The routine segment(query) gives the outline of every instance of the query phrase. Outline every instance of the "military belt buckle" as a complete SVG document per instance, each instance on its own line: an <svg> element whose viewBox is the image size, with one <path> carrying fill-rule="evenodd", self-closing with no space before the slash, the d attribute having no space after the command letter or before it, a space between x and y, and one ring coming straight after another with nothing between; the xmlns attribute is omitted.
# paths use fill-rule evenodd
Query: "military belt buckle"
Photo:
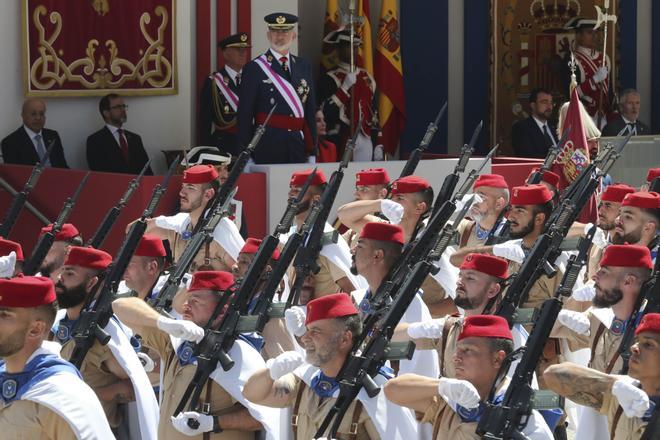
<svg viewBox="0 0 660 440"><path fill-rule="evenodd" d="M350 435L357 435L358 429L358 424L356 421L355 423L351 423L349 432L347 433Z"/></svg>
<svg viewBox="0 0 660 440"><path fill-rule="evenodd" d="M299 426L298 425L298 420L299 416L297 415L293 415L291 418L291 425L295 427Z"/></svg>
<svg viewBox="0 0 660 440"><path fill-rule="evenodd" d="M202 402L202 407L201 411L204 415L205 414L209 415L211 410L211 404L208 402L204 402L203 404Z"/></svg>

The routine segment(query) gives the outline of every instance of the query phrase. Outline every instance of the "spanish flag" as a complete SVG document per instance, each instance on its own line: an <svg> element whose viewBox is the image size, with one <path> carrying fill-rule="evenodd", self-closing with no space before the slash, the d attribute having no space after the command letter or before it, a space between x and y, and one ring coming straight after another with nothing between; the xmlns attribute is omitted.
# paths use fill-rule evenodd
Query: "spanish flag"
<svg viewBox="0 0 660 440"><path fill-rule="evenodd" d="M355 35L362 39L362 45L356 56L355 61L357 66L366 69L372 76L374 71L373 62L373 47L371 33L369 0L357 0L355 15L354 19L355 27ZM323 34L324 38L332 32L342 28L349 28L350 16L350 10L339 8L339 0L327 0ZM338 59L334 45L324 41L322 44L321 65L321 73L334 69L338 63ZM343 2L347 4L350 2Z"/></svg>
<svg viewBox="0 0 660 440"><path fill-rule="evenodd" d="M383 0L378 27L378 37L375 60L375 77L377 86L379 90L378 109L382 132L383 143L385 152L391 155L396 152L400 136L405 125L405 105L400 44L400 36L397 5L397 0Z"/></svg>

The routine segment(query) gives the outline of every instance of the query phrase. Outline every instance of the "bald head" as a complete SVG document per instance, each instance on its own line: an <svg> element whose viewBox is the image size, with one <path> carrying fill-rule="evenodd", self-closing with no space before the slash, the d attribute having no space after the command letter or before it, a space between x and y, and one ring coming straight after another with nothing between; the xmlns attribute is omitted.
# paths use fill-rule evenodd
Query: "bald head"
<svg viewBox="0 0 660 440"><path fill-rule="evenodd" d="M44 127L46 119L46 106L45 102L37 98L28 98L23 103L21 115L24 125L34 132L39 133Z"/></svg>

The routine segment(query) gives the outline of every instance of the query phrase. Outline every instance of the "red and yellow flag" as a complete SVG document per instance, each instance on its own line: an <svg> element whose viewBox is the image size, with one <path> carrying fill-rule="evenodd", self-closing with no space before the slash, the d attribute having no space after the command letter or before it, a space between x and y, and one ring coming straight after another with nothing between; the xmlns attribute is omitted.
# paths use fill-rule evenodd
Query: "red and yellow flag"
<svg viewBox="0 0 660 440"><path fill-rule="evenodd" d="M362 39L362 45L356 55L356 65L367 70L372 76L374 71L373 64L373 47L371 35L370 14L369 0L357 0L356 8L354 20L356 24L355 29L355 35ZM341 28L347 28L350 20L350 12L348 9L344 10L339 7L339 0L327 0L323 35L324 39L331 32ZM334 44L331 44L324 41L322 44L321 65L321 73L334 69L338 65L338 60Z"/></svg>
<svg viewBox="0 0 660 440"><path fill-rule="evenodd" d="M402 62L400 44L400 35L397 4L397 0L383 0L378 27L378 38L376 47L375 66L375 78L379 92L378 109L382 132L382 136L385 152L391 155L396 152L401 134L405 125L405 103L402 70Z"/></svg>

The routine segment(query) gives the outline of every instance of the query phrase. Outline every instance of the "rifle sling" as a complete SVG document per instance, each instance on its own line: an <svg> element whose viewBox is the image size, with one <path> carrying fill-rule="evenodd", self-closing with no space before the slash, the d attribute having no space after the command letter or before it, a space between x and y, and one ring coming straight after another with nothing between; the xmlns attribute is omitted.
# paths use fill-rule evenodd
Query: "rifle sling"
<svg viewBox="0 0 660 440"><path fill-rule="evenodd" d="M445 403L442 407L440 411L436 414L435 419L433 423L433 433L431 439L435 440L438 436L441 424L440 422L441 422L443 414L448 407L448 404Z"/></svg>
<svg viewBox="0 0 660 440"><path fill-rule="evenodd" d="M293 407L291 422L294 438L297 438L298 416L303 393L307 385L300 379L300 384ZM358 398L355 405L347 439L348 440L356 440L358 431L359 421L362 412L363 406L361 401Z"/></svg>
<svg viewBox="0 0 660 440"><path fill-rule="evenodd" d="M591 366L594 360L596 350L598 343L606 328L604 324L601 322L595 334L595 337L592 343L590 360L588 365ZM613 355L606 367L605 373L610 374L619 356L618 349Z"/></svg>
<svg viewBox="0 0 660 440"><path fill-rule="evenodd" d="M623 412L623 408L619 405L614 415L610 432L610 438L613 439L615 438L616 429L618 425L621 416Z"/></svg>
<svg viewBox="0 0 660 440"><path fill-rule="evenodd" d="M476 224L476 222L472 222L469 226L466 227L460 237L459 245L459 249L460 248L466 247L469 240L469 238Z"/></svg>
<svg viewBox="0 0 660 440"><path fill-rule="evenodd" d="M211 404L212 390L213 379L209 377L207 381L206 387L207 385L205 400L207 404L208 402L209 408ZM210 440L210 437L212 433L212 431L208 431L203 433L203 440Z"/></svg>
<svg viewBox="0 0 660 440"><path fill-rule="evenodd" d="M441 354L440 371L441 378L445 376L445 368L444 370L445 362L445 353L448 341L449 332L454 325L460 321L460 317L452 315L446 318L443 327L442 334L441 349L440 356ZM451 318L458 318L454 319Z"/></svg>

